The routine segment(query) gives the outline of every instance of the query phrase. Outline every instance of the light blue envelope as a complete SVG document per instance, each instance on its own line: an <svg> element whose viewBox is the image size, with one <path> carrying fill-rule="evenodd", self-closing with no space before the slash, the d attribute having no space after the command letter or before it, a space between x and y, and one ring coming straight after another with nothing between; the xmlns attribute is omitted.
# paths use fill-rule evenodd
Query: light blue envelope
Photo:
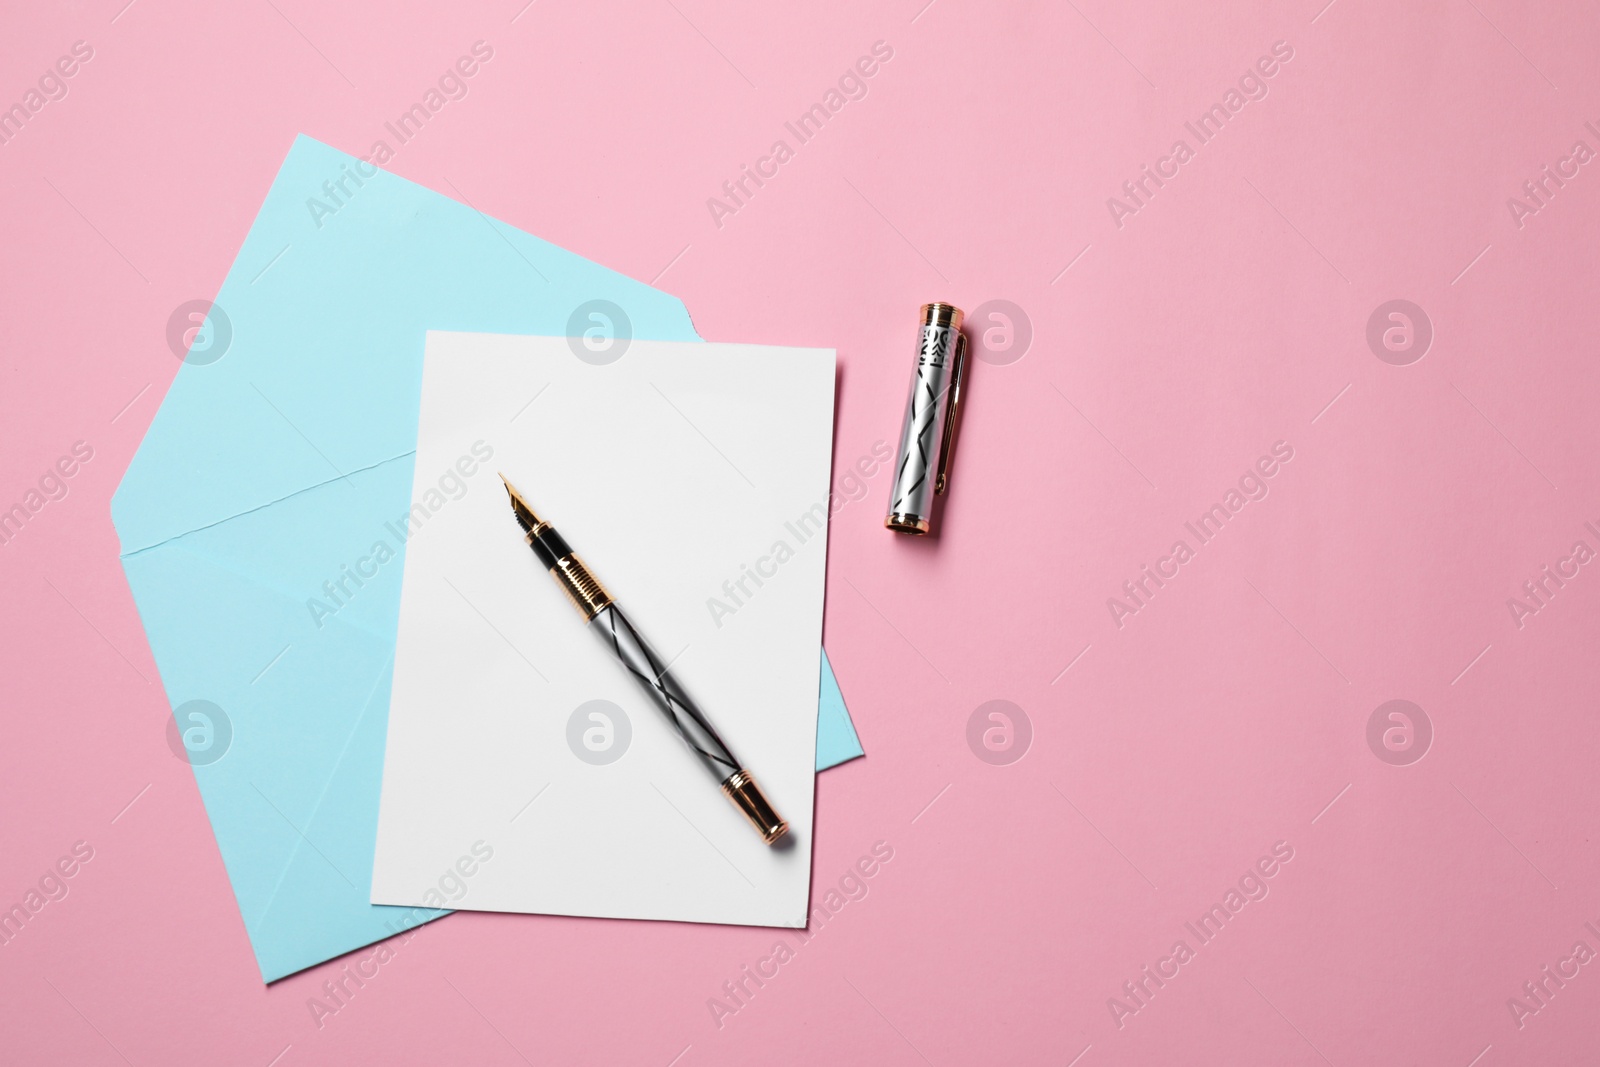
<svg viewBox="0 0 1600 1067"><path fill-rule="evenodd" d="M822 661L816 759L816 766L819 771L865 755L863 751L829 660L824 649Z"/></svg>
<svg viewBox="0 0 1600 1067"><path fill-rule="evenodd" d="M210 311L178 308L168 338L187 357L111 503L126 574L176 717L175 752L187 751L264 980L270 982L448 912L370 905L369 896L405 542L428 534L427 519L463 494L500 491L493 466L469 455L447 471L422 472L440 491L412 501L424 334L427 329L572 336L572 323L630 322L633 337L698 340L680 301L303 136L288 155ZM825 656L818 743L818 769L862 753ZM477 730L474 708L454 709L463 731ZM592 301L607 301L621 309L591 318Z"/></svg>

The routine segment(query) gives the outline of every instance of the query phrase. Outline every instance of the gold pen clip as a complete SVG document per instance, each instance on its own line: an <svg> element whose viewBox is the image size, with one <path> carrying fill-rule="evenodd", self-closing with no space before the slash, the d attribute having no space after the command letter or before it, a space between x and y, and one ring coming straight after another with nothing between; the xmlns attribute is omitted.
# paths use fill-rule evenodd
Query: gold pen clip
<svg viewBox="0 0 1600 1067"><path fill-rule="evenodd" d="M958 333L954 356L950 390L950 401L947 407L941 435L940 457L935 482L935 495L945 494L948 484L948 472L955 441L958 413L964 376L967 350L966 335Z"/></svg>

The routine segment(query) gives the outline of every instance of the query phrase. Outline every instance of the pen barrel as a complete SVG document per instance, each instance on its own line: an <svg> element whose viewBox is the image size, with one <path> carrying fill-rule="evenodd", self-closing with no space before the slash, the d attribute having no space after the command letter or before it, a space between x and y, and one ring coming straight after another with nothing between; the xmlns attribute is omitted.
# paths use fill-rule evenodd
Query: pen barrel
<svg viewBox="0 0 1600 1067"><path fill-rule="evenodd" d="M891 489L890 506L884 525L899 532L924 535L930 531L934 496L944 489L938 484L943 467L942 454L948 443L945 430L956 384L962 311L947 304L933 304L924 306L916 348L916 362L904 416Z"/></svg>
<svg viewBox="0 0 1600 1067"><path fill-rule="evenodd" d="M697 756L719 785L742 772L738 762L692 699L666 668L664 663L615 603L603 607L593 618L591 625L606 646L651 698L689 749Z"/></svg>

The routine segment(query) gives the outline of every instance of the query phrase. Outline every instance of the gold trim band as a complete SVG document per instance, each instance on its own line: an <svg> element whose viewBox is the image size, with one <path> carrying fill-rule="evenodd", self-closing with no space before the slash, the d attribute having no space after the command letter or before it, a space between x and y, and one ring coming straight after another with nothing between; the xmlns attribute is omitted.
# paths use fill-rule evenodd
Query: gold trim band
<svg viewBox="0 0 1600 1067"><path fill-rule="evenodd" d="M551 570L569 599L587 622L592 620L602 610L613 602L609 593L587 568L575 553L560 558Z"/></svg>
<svg viewBox="0 0 1600 1067"><path fill-rule="evenodd" d="M886 528L898 532L915 535L925 535L930 532L931 526L927 518L904 513L891 513L885 520Z"/></svg>

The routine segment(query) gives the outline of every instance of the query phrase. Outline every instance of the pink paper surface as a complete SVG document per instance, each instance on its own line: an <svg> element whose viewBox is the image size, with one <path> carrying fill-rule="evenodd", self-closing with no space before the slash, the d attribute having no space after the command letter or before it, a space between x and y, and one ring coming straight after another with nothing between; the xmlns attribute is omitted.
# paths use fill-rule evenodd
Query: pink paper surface
<svg viewBox="0 0 1600 1067"><path fill-rule="evenodd" d="M1054 1063L1539 1064L1581 1062L1600 1014L1600 864L1594 852L1600 517L1593 282L1600 211L1600 18L1586 5L1479 1L1178 4L909 2L782 7L703 2L394 6L117 1L14 10L0 48L0 105L22 104L0 147L4 360L0 508L17 504L83 442L0 550L7 718L0 791L0 907L25 909L0 949L0 1059L8 1063ZM286 149L300 131L360 155L386 140L390 169L684 298L706 339L838 347L841 369L834 485L849 502L833 513L825 641L870 757L820 777L813 905L838 908L810 933L466 913L263 989L189 769L167 746L169 711L119 565L107 501L178 365L165 337L175 307L214 294ZM991 344L974 366L941 536L913 542L881 528L889 481L871 456L899 432L919 303L956 302ZM494 53L405 145L386 129L481 40ZM1236 508L1207 541L1187 529L1245 478ZM1187 126L1220 103L1226 128L1204 140ZM815 103L829 116L804 141L789 127ZM1190 930L1216 903L1228 917L1208 940Z"/></svg>

